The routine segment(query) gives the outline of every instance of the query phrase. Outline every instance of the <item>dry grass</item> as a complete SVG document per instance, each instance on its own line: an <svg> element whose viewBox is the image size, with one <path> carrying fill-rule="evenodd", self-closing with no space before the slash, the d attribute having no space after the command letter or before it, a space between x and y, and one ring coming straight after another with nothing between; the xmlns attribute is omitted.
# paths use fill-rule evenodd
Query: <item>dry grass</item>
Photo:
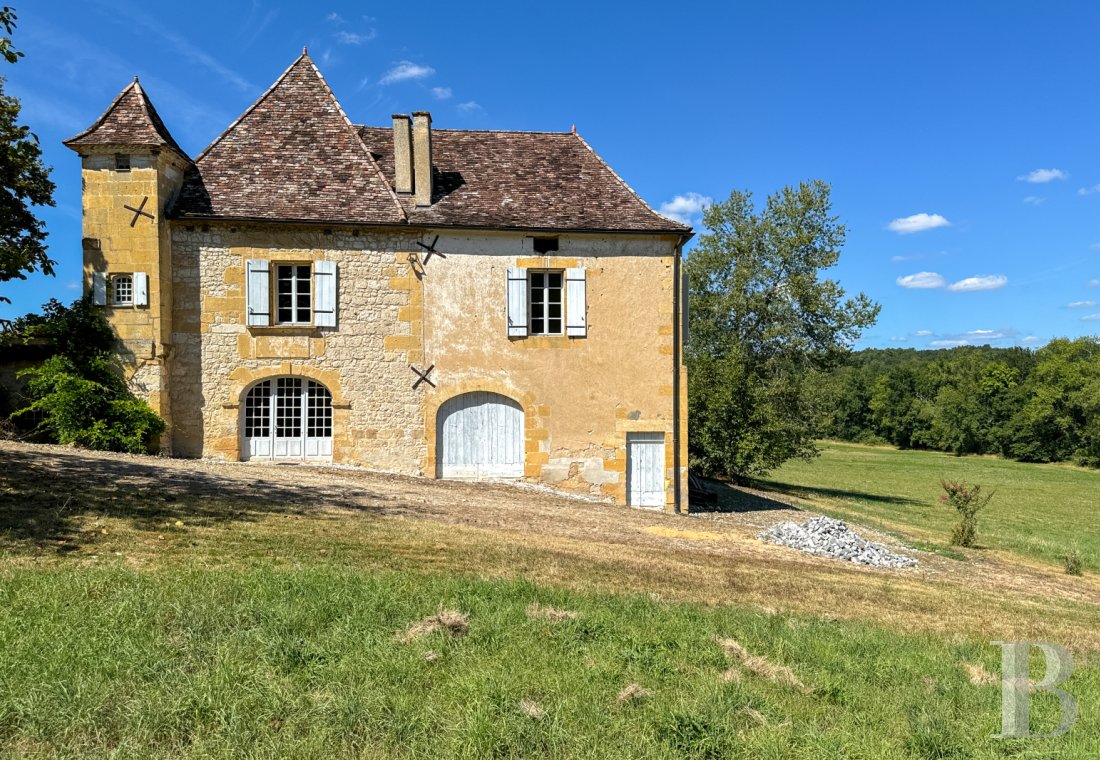
<svg viewBox="0 0 1100 760"><path fill-rule="evenodd" d="M534 720L540 720L546 716L546 710L537 702L533 700L524 698L519 703L519 708L521 713Z"/></svg>
<svg viewBox="0 0 1100 760"><path fill-rule="evenodd" d="M631 683L621 690L617 696L617 702L621 703L625 703L643 700L653 695L653 690L646 688L635 682Z"/></svg>
<svg viewBox="0 0 1100 760"><path fill-rule="evenodd" d="M526 616L533 619L544 619L553 622L561 622L578 618L580 614L574 611L560 609L546 605L542 605L537 602L532 602L526 609Z"/></svg>
<svg viewBox="0 0 1100 760"><path fill-rule="evenodd" d="M812 689L808 687L787 667L775 664L763 657L750 654L747 650L736 641L727 637L716 637L715 641L723 650L728 658L737 662L742 666L761 677L776 683L791 687L805 694L812 693ZM727 677L723 680L732 680Z"/></svg>
<svg viewBox="0 0 1100 760"><path fill-rule="evenodd" d="M278 567L345 566L359 569L459 573L495 578L518 578L583 591L655 594L663 600L742 605L776 612L875 622L902 632L929 632L989 640L1057 640L1081 655L1100 650L1100 576L1070 577L1059 568L1005 552L970 553L966 562L920 553L921 567L902 573L864 568L758 542L754 534L773 522L807 515L773 502L756 512L680 517L575 501L506 486L440 482L334 468L228 464L123 456L0 441L0 547L0 569L74 563L117 564L150 570L180 566L237 569L263 564ZM753 504L765 498L746 492Z"/></svg>
<svg viewBox="0 0 1100 760"><path fill-rule="evenodd" d="M976 686L995 685L999 683L999 679L993 674L986 670L984 666L980 663L963 663L962 668L967 673L970 683Z"/></svg>
<svg viewBox="0 0 1100 760"><path fill-rule="evenodd" d="M426 636L437 631L443 631L454 636L462 636L466 634L468 629L468 621L467 616L456 610L445 609L414 624L396 634L399 641L406 643Z"/></svg>

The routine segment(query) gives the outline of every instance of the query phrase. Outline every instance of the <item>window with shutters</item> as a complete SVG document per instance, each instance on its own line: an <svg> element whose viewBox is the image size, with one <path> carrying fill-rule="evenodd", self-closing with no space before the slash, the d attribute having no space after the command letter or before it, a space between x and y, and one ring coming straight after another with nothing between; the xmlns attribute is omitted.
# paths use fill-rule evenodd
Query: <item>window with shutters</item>
<svg viewBox="0 0 1100 760"><path fill-rule="evenodd" d="M564 272L560 270L552 270L544 271L532 270L528 272L529 294L529 329L531 335L563 335L564 313L563 280Z"/></svg>
<svg viewBox="0 0 1100 760"><path fill-rule="evenodd" d="M132 306L134 303L134 283L132 274L116 274L111 276L110 280L111 286L111 306Z"/></svg>
<svg viewBox="0 0 1100 760"><path fill-rule="evenodd" d="M276 282L276 321L280 324L310 324L313 319L313 303L311 266L307 264L294 264L275 266Z"/></svg>

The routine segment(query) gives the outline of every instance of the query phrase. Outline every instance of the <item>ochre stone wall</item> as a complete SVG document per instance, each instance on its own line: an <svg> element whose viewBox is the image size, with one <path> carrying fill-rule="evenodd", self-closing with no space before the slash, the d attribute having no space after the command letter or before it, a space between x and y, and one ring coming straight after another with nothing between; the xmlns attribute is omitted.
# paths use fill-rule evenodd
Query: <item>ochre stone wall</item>
<svg viewBox="0 0 1100 760"><path fill-rule="evenodd" d="M411 389L415 376L408 367L409 341L393 346L393 337L411 335L406 315L411 292L391 287L391 279L403 273L397 262L398 250L413 247L412 239L398 234L300 228L179 224L173 229L174 326L171 380L174 415L174 450L181 455L239 458L241 405L244 393L256 381L281 375L301 375L321 381L334 396L334 459L407 474L420 474L424 443L420 393ZM249 259L294 262L328 260L337 262L337 327L250 327L245 324L245 261Z"/></svg>

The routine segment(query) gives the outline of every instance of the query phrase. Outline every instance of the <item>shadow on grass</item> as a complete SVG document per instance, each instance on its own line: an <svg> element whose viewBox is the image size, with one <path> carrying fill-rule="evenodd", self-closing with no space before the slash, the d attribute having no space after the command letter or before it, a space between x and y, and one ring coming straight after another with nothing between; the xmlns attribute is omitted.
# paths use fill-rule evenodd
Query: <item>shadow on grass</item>
<svg viewBox="0 0 1100 760"><path fill-rule="evenodd" d="M780 494L808 499L820 498L831 499L842 499L900 506L912 506L923 507L928 505L924 502L909 498L890 496L846 489L839 489L823 487L793 486L766 481L753 482L754 487Z"/></svg>
<svg viewBox="0 0 1100 760"><path fill-rule="evenodd" d="M701 495L693 490L691 508L692 513L708 512L727 513L741 513L786 510L800 511L795 506L769 498L760 494L744 490L718 480L699 477L698 481L706 493Z"/></svg>
<svg viewBox="0 0 1100 760"><path fill-rule="evenodd" d="M353 509L381 516L423 513L425 505L406 503L364 488L350 487L345 483L329 486L315 478L299 483L265 481L263 469L250 478L245 464L229 478L205 471L170 469L139 459L116 458L109 461L85 455L80 450L64 451L45 449L41 452L5 449L0 455L0 549L49 544L59 552L72 551L81 543L80 518L91 515L126 519L138 530L161 531L165 522L181 520L194 524L212 524L254 520L268 514L303 515L324 508Z"/></svg>

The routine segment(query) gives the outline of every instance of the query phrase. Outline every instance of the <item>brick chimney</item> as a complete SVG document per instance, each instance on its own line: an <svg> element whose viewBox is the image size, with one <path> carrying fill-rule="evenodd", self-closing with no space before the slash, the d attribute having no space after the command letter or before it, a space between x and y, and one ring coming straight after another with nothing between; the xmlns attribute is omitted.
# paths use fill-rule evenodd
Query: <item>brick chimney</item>
<svg viewBox="0 0 1100 760"><path fill-rule="evenodd" d="M418 207L430 206L432 201L432 158L431 135L431 117L428 111L417 111L412 113L413 131L413 180L415 195L415 202Z"/></svg>
<svg viewBox="0 0 1100 760"><path fill-rule="evenodd" d="M405 114L393 114L394 155L396 192L412 194L414 188L413 179L413 169L411 121L409 116Z"/></svg>

